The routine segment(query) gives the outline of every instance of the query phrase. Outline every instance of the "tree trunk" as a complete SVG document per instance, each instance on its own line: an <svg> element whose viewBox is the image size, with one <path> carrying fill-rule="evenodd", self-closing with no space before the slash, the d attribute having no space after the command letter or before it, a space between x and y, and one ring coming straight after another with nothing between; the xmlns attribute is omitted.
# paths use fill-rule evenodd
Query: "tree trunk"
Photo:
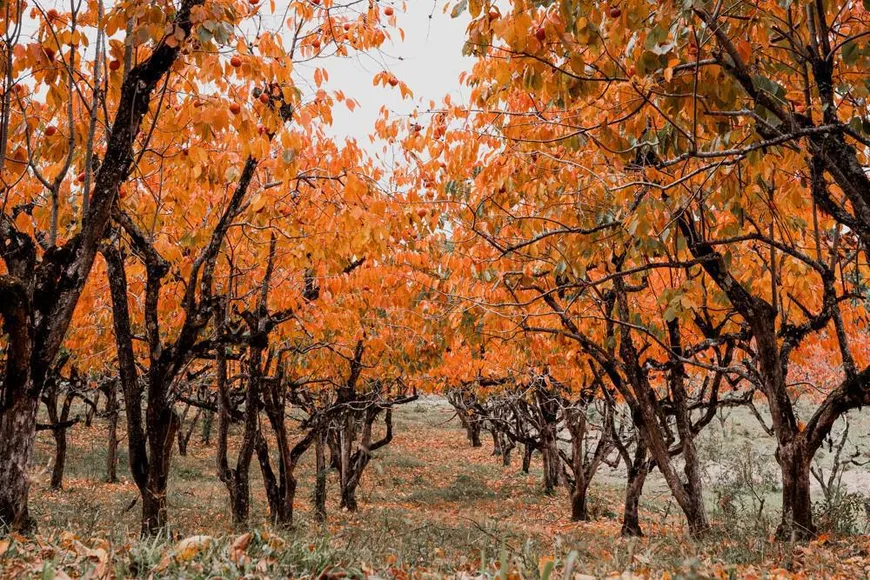
<svg viewBox="0 0 870 580"><path fill-rule="evenodd" d="M184 422L191 406L188 403L185 407L180 417L180 427L176 435L179 455L183 457L187 455L187 442L185 438Z"/></svg>
<svg viewBox="0 0 870 580"><path fill-rule="evenodd" d="M150 489L142 495L141 532L143 536L153 536L165 529L168 522L168 517L165 490Z"/></svg>
<svg viewBox="0 0 870 580"><path fill-rule="evenodd" d="M352 511L356 510L356 504L353 492L349 491L351 472L351 445L355 438L355 434L354 417L352 412L348 411L342 419L339 437L339 462L340 488L341 498L340 507ZM351 499L351 504L348 505L347 499Z"/></svg>
<svg viewBox="0 0 870 580"><path fill-rule="evenodd" d="M356 512L358 509L358 504L356 498L356 490L358 486L358 483L349 481L341 488L341 502L340 507L344 508L351 512Z"/></svg>
<svg viewBox="0 0 870 580"><path fill-rule="evenodd" d="M639 521L639 503L646 477L649 472L649 464L645 445L639 435L633 461L627 465L627 482L621 536L626 537L642 537L643 533Z"/></svg>
<svg viewBox="0 0 870 580"><path fill-rule="evenodd" d="M556 437L554 430L548 424L541 428L541 449L543 464L543 482L544 492L549 495L554 493L556 488L560 485L560 474L561 460L559 456Z"/></svg>
<svg viewBox="0 0 870 580"><path fill-rule="evenodd" d="M778 457L781 469L783 486L782 495L782 517L776 533L779 539L789 541L797 541L810 539L816 536L817 530L813 520L810 484L810 460L797 440L789 447L781 447L778 451Z"/></svg>
<svg viewBox="0 0 870 580"><path fill-rule="evenodd" d="M256 447L256 452L259 464L261 468L266 495L270 513L274 517L281 509L281 496L277 479L272 468L268 447L265 437L260 433L257 440Z"/></svg>
<svg viewBox="0 0 870 580"><path fill-rule="evenodd" d="M534 447L527 443L523 447L524 451L523 454L522 469L523 473L529 474L531 462L534 451Z"/></svg>
<svg viewBox="0 0 870 580"><path fill-rule="evenodd" d="M571 506L572 512L571 516L573 521L589 521L587 501L588 483L582 478L575 481L575 484L572 490L571 497Z"/></svg>
<svg viewBox="0 0 870 580"><path fill-rule="evenodd" d="M204 416L201 432L201 440L202 444L206 447L210 446L210 442L214 415L213 411L206 410Z"/></svg>
<svg viewBox="0 0 870 580"><path fill-rule="evenodd" d="M326 461L325 450L326 443L325 438L325 434L322 433L317 436L315 448L316 468L316 477L314 495L314 510L317 521L325 522L327 516L326 507L326 488L328 472L328 466Z"/></svg>
<svg viewBox="0 0 870 580"><path fill-rule="evenodd" d="M168 523L167 499L168 481L171 457L179 421L177 416L167 404L152 399L147 410L148 448L148 464L147 483L142 493L143 501L141 528L143 536L153 536L163 531Z"/></svg>
<svg viewBox="0 0 870 580"><path fill-rule="evenodd" d="M54 490L59 490L62 488L67 448L66 428L58 427L53 430L53 436L56 445L55 450L55 459L50 482L50 488Z"/></svg>
<svg viewBox="0 0 870 580"><path fill-rule="evenodd" d="M87 408L85 412L85 427L89 428L92 427L93 419L95 417L96 413L99 403L100 395L100 391L94 391L94 399L91 403L87 405Z"/></svg>
<svg viewBox="0 0 870 580"><path fill-rule="evenodd" d="M229 410L226 405L227 393L225 364L219 371L219 387L221 400L219 422L219 437L217 463L219 477L225 484L229 493L233 523L237 525L245 525L249 516L250 500L250 487L249 476L251 459L261 437L259 426L259 385L261 378L261 365L262 349L252 347L249 351L248 371L249 373L245 409L245 424L242 444L237 456L235 469L229 467L227 456L227 443L229 423ZM268 460L268 451L265 451L265 460ZM261 443L265 447L265 439ZM261 463L264 459L259 456Z"/></svg>
<svg viewBox="0 0 870 580"><path fill-rule="evenodd" d="M361 481L362 476L372 457L373 452L389 444L393 436L392 409L388 408L385 415L386 432L383 438L376 442L372 442L372 427L381 411L377 406L369 406L366 410L357 448L343 467L347 473L342 473L341 484L341 507L353 512L358 509L356 497L356 492ZM350 424L355 424L354 420Z"/></svg>
<svg viewBox="0 0 870 580"><path fill-rule="evenodd" d="M55 454L50 485L51 490L60 490L63 485L63 480L67 450L67 440L66 433L69 426L68 420L74 398L72 392L66 393L60 412L58 412L59 392L59 386L58 382L60 369L56 369L52 374L52 378L46 386L44 391L43 400L46 406L53 438L55 442ZM74 369L74 379L78 376Z"/></svg>
<svg viewBox="0 0 870 580"><path fill-rule="evenodd" d="M586 472L586 462L584 456L584 439L586 431L586 423L585 410L573 410L567 417L566 422L571 435L572 443L571 468L574 475L574 484L571 494L572 521L588 521L587 494L589 483Z"/></svg>
<svg viewBox="0 0 870 580"><path fill-rule="evenodd" d="M677 324L668 324L673 366L667 375L668 383L674 399L675 417L680 437L680 448L684 462L683 477L679 474L671 456L661 419L664 413L656 392L650 382L648 370L642 366L629 327L621 325L619 352L625 368L627 381L634 394L635 406L632 410L637 425L648 449L684 515L691 535L696 538L705 534L710 527L703 501L700 473L684 388L685 375L681 361L674 356L681 351ZM618 313L621 321L629 324L630 318L627 297L623 281L619 279L614 283L618 291L617 296ZM624 388L619 377L614 377L617 388Z"/></svg>
<svg viewBox="0 0 870 580"><path fill-rule="evenodd" d="M237 474L233 479L234 484L230 494L232 519L235 525L244 525L249 517L250 499L249 479L247 473Z"/></svg>
<svg viewBox="0 0 870 580"><path fill-rule="evenodd" d="M505 436L503 436L501 445L502 453L502 463L504 467L509 467L511 458L511 452L516 445Z"/></svg>
<svg viewBox="0 0 870 580"><path fill-rule="evenodd" d="M168 523L167 500L168 481L171 458L180 421L167 398L168 389L161 382L167 375L161 369L149 368L148 403L146 414L147 446L147 472L146 483L142 492L143 499L142 524L141 528L143 536L153 536L163 531Z"/></svg>
<svg viewBox="0 0 870 580"><path fill-rule="evenodd" d="M105 386L107 396L106 409L108 421L107 469L106 478L106 483L115 483L118 481L117 474L117 462L118 436L117 432L118 428L118 412L117 389L115 381L109 381Z"/></svg>
<svg viewBox="0 0 870 580"><path fill-rule="evenodd" d="M124 396L130 472L143 500L142 510L143 520L142 533L147 534L151 526L158 525L158 512L151 499L146 500L149 483L149 461L147 447L147 436L143 426L142 407L142 395L132 342L132 325L129 311L126 275L122 254L116 245L106 245L102 251L106 263L108 280L112 304L113 328L116 343L120 385ZM150 523L144 526L146 520Z"/></svg>
<svg viewBox="0 0 870 580"><path fill-rule="evenodd" d="M180 428L177 435L178 441L179 454L182 456L186 456L189 443L201 413L201 409L197 409L194 416L185 429ZM186 418L187 412L186 408L182 421Z"/></svg>
<svg viewBox="0 0 870 580"><path fill-rule="evenodd" d="M276 524L287 528L293 526L295 497L299 483L292 472L285 475L284 489L281 506Z"/></svg>
<svg viewBox="0 0 870 580"><path fill-rule="evenodd" d="M0 460L0 528L9 527L26 532L33 530L36 524L30 517L27 503L29 484L28 470L32 456L35 433L38 400L27 395L26 391L15 397L19 393L11 392L13 396L0 416Z"/></svg>
<svg viewBox="0 0 870 580"><path fill-rule="evenodd" d="M491 455L497 456L502 454L501 443L500 438L497 431L495 427L491 427L490 431L493 441L493 449Z"/></svg>
<svg viewBox="0 0 870 580"><path fill-rule="evenodd" d="M468 438L471 443L472 447L477 448L482 447L481 436L480 438L481 430L480 422L475 418L471 418L466 426L466 430Z"/></svg>

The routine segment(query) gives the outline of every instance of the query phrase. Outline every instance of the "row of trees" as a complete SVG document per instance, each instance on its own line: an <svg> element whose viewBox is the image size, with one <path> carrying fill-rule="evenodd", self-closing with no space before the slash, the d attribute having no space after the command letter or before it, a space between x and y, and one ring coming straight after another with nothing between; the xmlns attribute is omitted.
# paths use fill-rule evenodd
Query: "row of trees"
<svg viewBox="0 0 870 580"><path fill-rule="evenodd" d="M526 364L570 386L572 407L593 384L627 407L651 465L661 472L695 536L708 529L695 438L720 406L763 399L768 407L782 482L783 514L778 536L803 538L815 535L810 494L810 464L838 417L870 401L870 361L867 350L868 201L868 88L861 78L868 65L867 34L870 16L862 5L853 2L661 4L515 0L508 6L479 1L459 2L454 13L471 13L466 49L477 61L465 79L471 90L470 103L444 102L423 134L403 140L409 167L396 178L441 202L451 225L445 305L453 310L454 323L487 338L467 351L483 363L464 381L500 384L507 376L488 350L525 340ZM797 398L815 402L810 415L798 416ZM378 127L383 135L396 134L396 123L385 117ZM567 358L571 363L565 375L552 369ZM525 391L527 380L511 379Z"/></svg>
<svg viewBox="0 0 870 580"><path fill-rule="evenodd" d="M638 502L647 473L659 470L696 537L709 529L696 438L721 407L766 401L783 479L782 538L813 536L809 465L837 419L870 400L867 322L870 179L867 175L867 11L853 2L664 4L513 0L509 5L472 0L455 5L472 16L465 50L477 60L467 76L471 100L403 119L384 111L374 130L398 160L387 173L351 141L337 145L326 132L334 104L356 105L343 91L328 92L316 59L379 49L395 23L394 9L372 1L293 1L277 30L266 30L258 2L186 1L73 5L66 13L5 3L0 161L3 165L0 292L4 375L0 408L0 522L27 528L28 472L39 404L45 398L53 431L61 438L70 413L52 392L65 364L117 383L126 423L132 475L142 497L142 532L153 533L167 525L166 494L182 404L216 416L216 469L238 523L249 516L251 463L257 456L273 521L292 522L298 461L313 446L317 468L317 513L324 515L326 465L339 470L343 506L356 507L355 491L374 450L392 440L392 407L443 385L475 444L485 423L504 461L522 444L526 465L540 451L547 491L571 482L571 515L586 518L586 489L600 464L622 462L628 475L623 532L639 535ZM409 94L402 82L383 72L374 81ZM240 448L231 453L230 426L242 428ZM799 417L798 398L816 403L810 416ZM373 427L383 417L383 438Z"/></svg>
<svg viewBox="0 0 870 580"><path fill-rule="evenodd" d="M167 495L173 445L191 436L180 430L182 406L204 410L216 419L216 472L227 487L234 519L243 523L250 509L249 471L255 454L264 476L272 520L286 525L292 521L296 463L310 445L340 472L342 503L355 510L357 485L373 451L392 439L391 407L414 399L414 388L402 379L427 363L406 316L413 295L401 263L419 253L416 238L428 228L424 216L413 214L379 189L380 172L353 141L338 144L327 136L333 105L356 103L340 90L327 91L319 59L377 50L396 24L393 10L365 0L321 7L320 2L295 1L274 30L264 26L267 3L187 0L173 2L72 2L67 10L15 1L2 4L0 152L2 175L0 230L0 313L3 323L0 411L0 525L27 530L33 524L28 512L29 471L40 403L46 404L49 428L58 440L53 485L61 486L66 432L76 421L70 412L76 396L96 404L92 385L98 382L108 395L112 454L119 439L116 416L124 414L131 475L141 495L143 533L154 533L167 526ZM231 449L230 426L241 425L241 448ZM294 443L290 421L296 419L304 435ZM382 418L387 427L379 440L374 426Z"/></svg>

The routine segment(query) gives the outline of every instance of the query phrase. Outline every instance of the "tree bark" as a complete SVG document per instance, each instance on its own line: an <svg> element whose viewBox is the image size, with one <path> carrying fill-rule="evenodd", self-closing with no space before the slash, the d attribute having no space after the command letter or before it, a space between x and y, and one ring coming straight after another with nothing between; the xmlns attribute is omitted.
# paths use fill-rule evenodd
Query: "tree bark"
<svg viewBox="0 0 870 580"><path fill-rule="evenodd" d="M171 457L179 424L178 418L166 400L163 392L156 392L158 389L149 389L149 403L146 415L148 450L148 468L147 481L143 495L142 530L143 536L153 536L164 530L168 522L167 499L168 481Z"/></svg>
<svg viewBox="0 0 870 580"><path fill-rule="evenodd" d="M511 453L515 446L515 444L505 435L501 435L502 465L509 468L511 460Z"/></svg>
<svg viewBox="0 0 870 580"><path fill-rule="evenodd" d="M111 380L106 383L105 388L107 397L106 408L108 423L107 464L106 479L106 483L117 483L117 465L118 461L117 456L118 442L118 415L117 386L115 380Z"/></svg>
<svg viewBox="0 0 870 580"><path fill-rule="evenodd" d="M0 528L8 527L25 532L31 532L35 527L35 522L31 519L28 509L28 492L30 483L27 471L29 467L35 434L38 400L20 393L21 396L13 396L19 393L9 393L13 397L8 397L5 410L0 416Z"/></svg>
<svg viewBox="0 0 870 580"><path fill-rule="evenodd" d="M572 512L571 516L573 521L588 521L587 496L589 481L586 475L584 455L584 439L586 432L586 419L584 410L572 410L567 421L572 440L572 470L574 474L574 484L571 494L571 506Z"/></svg>
<svg viewBox="0 0 870 580"><path fill-rule="evenodd" d="M805 451L802 441L799 439L790 445L779 448L777 455L781 470L783 487L782 494L782 514L781 521L777 529L776 536L780 539L788 541L798 541L812 539L817 534L817 529L813 522L810 482L810 471L811 459Z"/></svg>
<svg viewBox="0 0 870 580"><path fill-rule="evenodd" d="M180 423L183 428L179 428L177 436L178 447L180 456L186 456L189 442L196 427L201 413L201 409L197 409L193 417L186 427L184 425L184 421L186 418L189 411L189 404L185 409L185 410Z"/></svg>
<svg viewBox="0 0 870 580"><path fill-rule="evenodd" d="M588 521L589 518L587 502L588 482L583 478L576 481L571 493L571 517L573 521Z"/></svg>
<svg viewBox="0 0 870 580"><path fill-rule="evenodd" d="M522 472L528 474L530 470L531 462L534 451L534 447L526 442L523 446Z"/></svg>
<svg viewBox="0 0 870 580"><path fill-rule="evenodd" d="M95 416L98 408L100 396L100 392L95 390L93 402L85 398L85 403L87 404L87 408L85 412L85 416L84 427L91 428L93 424L93 419Z"/></svg>
<svg viewBox="0 0 870 580"><path fill-rule="evenodd" d="M557 438L554 425L544 422L540 430L542 462L543 464L543 484L544 492L549 495L554 493L556 488L560 486L562 482L561 469L561 459L559 455Z"/></svg>
<svg viewBox="0 0 870 580"><path fill-rule="evenodd" d="M493 449L491 455L496 456L500 456L502 453L501 441L496 427L492 426L490 429L490 433L493 441Z"/></svg>
<svg viewBox="0 0 870 580"><path fill-rule="evenodd" d="M314 495L314 509L317 521L325 522L327 516L326 507L327 480L328 472L328 467L325 454L326 438L325 433L319 433L315 445L316 475Z"/></svg>
<svg viewBox="0 0 870 580"><path fill-rule="evenodd" d="M55 459L50 482L50 488L54 490L58 490L62 489L66 458L67 446L66 429L60 429L53 432L56 445Z"/></svg>
<svg viewBox="0 0 870 580"><path fill-rule="evenodd" d="M58 426L52 430L53 437L55 441L55 457L50 484L50 488L54 490L62 490L67 452L67 428L64 426ZM67 420L69 414L67 409L67 412L60 415L58 424Z"/></svg>
<svg viewBox="0 0 870 580"><path fill-rule="evenodd" d="M641 365L629 326L630 322L627 294L623 279L617 279L615 283L617 311L622 324L619 330L621 337L619 348L620 356L626 371L627 381L633 391L634 419L647 447L686 518L690 533L695 538L705 534L710 528L703 500L699 466L693 440L694 435L688 421L688 415L682 383L683 373L680 364L667 376L674 400L681 448L685 464L683 471L687 481L682 479L673 462L665 436L666 421L656 393L649 381L648 373ZM671 333L671 349L679 349L679 343ZM675 326L669 325L669 332L673 333ZM614 383L622 385L618 377Z"/></svg>
<svg viewBox="0 0 870 580"><path fill-rule="evenodd" d="M201 431L201 442L203 446L208 447L211 445L211 434L213 425L214 411L206 410L204 414Z"/></svg>
<svg viewBox="0 0 870 580"><path fill-rule="evenodd" d="M641 528L639 518L639 503L646 477L649 472L649 464L645 444L639 436L633 460L627 466L627 481L621 535L625 537L640 537L644 535Z"/></svg>
<svg viewBox="0 0 870 580"><path fill-rule="evenodd" d="M157 511L150 503L146 506L145 498L148 484L149 461L142 412L142 391L139 380L132 343L132 334L127 292L126 273L121 253L115 245L109 244L104 247L102 252L107 266L107 275L112 303L113 325L117 350L120 383L124 397L127 428L128 449L131 474L143 499L142 512L142 521L148 520L157 523Z"/></svg>
<svg viewBox="0 0 870 580"><path fill-rule="evenodd" d="M482 447L480 422L472 417L466 427L467 436L473 448L477 448Z"/></svg>
<svg viewBox="0 0 870 580"><path fill-rule="evenodd" d="M250 465L260 437L259 418L259 403L262 366L263 345L259 341L248 348L247 372L248 376L244 412L244 431L242 443L234 468L230 468L227 455L228 447L228 434L230 418L229 397L229 387L226 374L226 358L223 346L219 346L218 363L219 420L217 466L219 479L225 483L230 497L230 503L233 522L237 525L246 525L249 516L250 500L250 484L249 479ZM223 334L225 326L225 305L219 309L219 336Z"/></svg>
<svg viewBox="0 0 870 580"><path fill-rule="evenodd" d="M357 484L348 482L341 488L341 498L340 507L344 508L351 512L356 512L358 509L358 504L356 498L356 494Z"/></svg>
<svg viewBox="0 0 870 580"><path fill-rule="evenodd" d="M382 410L372 399L364 412L362 427L357 450L349 458L342 468L347 471L341 475L341 507L354 512L358 509L356 493L363 474L371 460L373 452L389 444L393 437L392 408L386 408L385 419L386 433L382 439L372 443L372 431L373 425ZM356 420L344 418L351 424L355 424ZM351 409L347 414L355 413Z"/></svg>
<svg viewBox="0 0 870 580"><path fill-rule="evenodd" d="M256 449L257 458L261 469L269 510L274 522L275 517L282 509L282 495L279 490L278 479L275 475L271 465L271 461L267 442L264 436L260 433L257 440Z"/></svg>

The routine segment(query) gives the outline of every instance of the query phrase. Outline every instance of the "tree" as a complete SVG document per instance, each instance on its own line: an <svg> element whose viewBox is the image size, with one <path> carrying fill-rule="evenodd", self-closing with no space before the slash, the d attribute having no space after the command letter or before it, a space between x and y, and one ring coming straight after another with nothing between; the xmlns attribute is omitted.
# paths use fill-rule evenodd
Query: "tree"
<svg viewBox="0 0 870 580"><path fill-rule="evenodd" d="M611 270L606 277L626 278L622 291L614 285L617 314L603 313L621 328L615 335L620 364L634 369L627 383L642 387L645 372L637 372L633 333L655 336L664 350L670 388L679 388L690 366L707 369L762 391L772 411L783 480L783 515L780 537L806 537L814 534L809 493L809 460L839 414L865 403L867 373L855 359L850 342L867 339L854 323L863 312L866 241L864 212L868 191L865 126L867 88L855 81L867 62L859 41L866 35L868 13L858 4L812 3L802 6L767 3L730 7L703 3L685 11L681 6L611 5L591 2L540 3L517 0L504 13L483 2L467 3L472 16L466 49L479 58L468 80L473 92L468 110L445 102L446 123L433 122L425 136L449 144L450 155L413 158L417 171L426 172L468 213L467 228L514 262L542 265L516 267L532 280L542 269L562 279L544 292L601 286L588 272L614 261L595 247L626 236L615 252L624 273L667 269L686 274L652 290L669 306L659 324L638 324L625 294L644 280ZM803 427L794 410L794 390L788 380L789 361L815 342L827 344L827 356L842 360L844 372ZM702 341L726 342L751 360L751 372L692 360L698 351L669 324L686 312L695 319L702 304L728 306L730 322L698 325ZM658 468L666 471L664 449L647 442ZM405 147L418 152L421 146L408 138Z"/></svg>
<svg viewBox="0 0 870 580"><path fill-rule="evenodd" d="M326 138L323 127L331 121L331 107L338 101L355 106L340 90L326 92L326 71L315 69L311 98L298 89L293 62L377 48L385 39L389 19L382 19L376 4L363 11L355 4L320 9L310 2L292 2L289 33L246 26L268 8L252 3L216 2L190 9L194 39L184 46L185 61L172 65L173 74L165 78L147 116L149 131L131 166L134 174L121 191L122 200L110 207L113 227L101 244L108 275L121 386L124 394L133 477L142 495L142 533L154 533L166 526L166 492L172 447L179 434L180 421L174 407L186 385L188 368L204 373L202 359L215 356L215 313L229 282L222 263L228 244L256 258L263 250L257 241L245 241L252 231L270 229L307 238L306 220L315 214L302 211L292 220L294 209L318 211L322 198L299 199L309 192L320 192L319 182L327 182L325 196L344 189L347 177L349 195L355 195L363 181L358 148L353 143L342 149ZM107 103L119 98L118 87L138 69L130 66L147 55L138 40L165 27L166 14L138 5L116 7L107 21L114 23L130 22L126 43L109 41L110 65L104 93ZM362 18L352 34L339 33L341 22ZM166 41L179 49L184 36L180 32ZM303 253L292 256L299 261L306 261Z"/></svg>
<svg viewBox="0 0 870 580"><path fill-rule="evenodd" d="M108 133L104 136L105 148L91 188L85 192L88 208L71 234L63 243L58 239L59 190L74 160L87 175L91 170L83 161L92 156L93 141L84 148L76 148L75 94L78 90L74 78L92 78L77 57L77 38L81 40L82 31L77 29L76 15L60 30L71 45L63 54L55 29L67 23L62 19L49 19L41 8L37 8L41 41L25 47L18 43L24 23L23 3L4 3L2 59L2 110L0 142L0 163L11 166L3 172L2 194L4 211L0 219L0 249L6 272L0 276L0 312L3 318L6 360L0 407L0 524L26 530L33 525L27 509L28 479L26 471L31 459L38 404L49 369L53 367L111 215L121 185L128 179L134 160L134 146L154 92L181 54L181 45L190 37L192 10L202 4L202 0L186 0L161 12L160 33L141 47L144 56L121 82ZM52 168L52 180L40 179L39 156L49 142L33 151L33 128L40 125L31 108L36 92L20 82L32 70L36 70L35 81L48 90L48 94L67 102L67 142L54 150L66 151L66 161L58 168ZM30 210L40 204L40 187L47 187L52 201L47 237L43 223L30 219ZM101 37L121 17L128 6L120 4L114 17L97 22L96 14L86 13ZM41 127L44 138L58 131L51 125ZM99 76L90 88L95 96L99 90ZM49 63L61 50L61 64ZM168 34L163 31L165 22L171 22ZM62 89L61 78L67 79L66 89ZM90 105L96 107L97 96Z"/></svg>

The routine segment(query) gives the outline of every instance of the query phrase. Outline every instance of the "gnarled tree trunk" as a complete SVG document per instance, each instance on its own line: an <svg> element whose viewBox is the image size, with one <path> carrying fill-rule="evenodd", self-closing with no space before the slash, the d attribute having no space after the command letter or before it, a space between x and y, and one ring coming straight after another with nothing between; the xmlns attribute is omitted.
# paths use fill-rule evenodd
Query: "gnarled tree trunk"
<svg viewBox="0 0 870 580"><path fill-rule="evenodd" d="M778 538L791 541L811 539L816 535L817 529L813 521L812 506L810 486L810 469L812 458L805 451L802 438L796 440L790 445L780 446L777 452L777 459L780 466L782 477L782 517L776 533Z"/></svg>
<svg viewBox="0 0 870 580"><path fill-rule="evenodd" d="M27 472L30 463L35 435L38 399L13 392L6 398L4 411L0 416L0 528L8 526L22 531L30 531L34 524L29 515L27 502L30 480Z"/></svg>
<svg viewBox="0 0 870 580"><path fill-rule="evenodd" d="M534 446L529 443L525 443L523 446L522 472L528 474L530 470L532 457L535 450Z"/></svg>
<svg viewBox="0 0 870 580"><path fill-rule="evenodd" d="M639 504L646 478L649 472L649 463L644 442L639 436L633 459L627 463L627 478L621 535L625 537L643 537L639 519Z"/></svg>

